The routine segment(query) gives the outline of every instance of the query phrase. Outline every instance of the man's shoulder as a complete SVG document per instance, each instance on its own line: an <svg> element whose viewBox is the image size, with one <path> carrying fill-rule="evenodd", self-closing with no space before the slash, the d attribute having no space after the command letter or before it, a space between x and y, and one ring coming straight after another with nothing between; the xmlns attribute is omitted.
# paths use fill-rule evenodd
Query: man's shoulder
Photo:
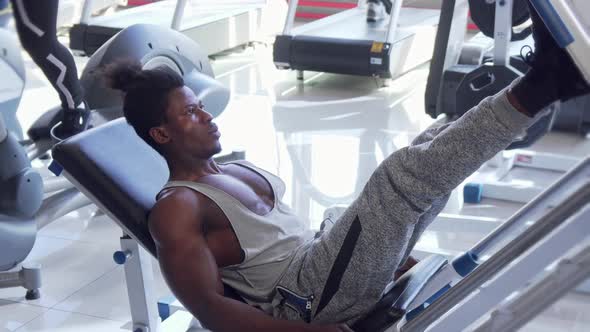
<svg viewBox="0 0 590 332"><path fill-rule="evenodd" d="M150 223L163 217L169 218L170 217L185 219L193 219L200 215L203 195L189 188L183 187L164 188L150 213Z"/></svg>

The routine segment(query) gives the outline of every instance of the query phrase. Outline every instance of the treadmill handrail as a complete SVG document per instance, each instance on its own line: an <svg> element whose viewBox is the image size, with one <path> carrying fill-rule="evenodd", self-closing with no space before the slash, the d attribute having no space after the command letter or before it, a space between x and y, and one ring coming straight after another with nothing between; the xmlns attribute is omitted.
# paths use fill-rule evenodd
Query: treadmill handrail
<svg viewBox="0 0 590 332"><path fill-rule="evenodd" d="M386 37L385 42L389 43L393 43L393 39L395 35L394 29L398 26L399 17L402 5L403 0L393 0L394 2L390 15L390 19L389 23L388 30Z"/></svg>
<svg viewBox="0 0 590 332"><path fill-rule="evenodd" d="M173 16L171 27L173 29L179 31L180 29L182 19L186 5L187 0L177 0L177 2Z"/></svg>
<svg viewBox="0 0 590 332"><path fill-rule="evenodd" d="M283 35L290 35L293 25L299 0L289 0L288 10L284 28L283 31Z"/></svg>
<svg viewBox="0 0 590 332"><path fill-rule="evenodd" d="M297 7L299 0L289 0L288 10L284 28L282 34L285 35L290 35L293 27L294 20L296 15ZM365 1L363 0L358 0L357 5L357 7L361 7L364 5ZM400 7L401 5L401 1L399 1L400 3Z"/></svg>
<svg viewBox="0 0 590 332"><path fill-rule="evenodd" d="M83 5L81 13L80 24L89 24L90 19L91 15L93 2L95 0L86 0Z"/></svg>

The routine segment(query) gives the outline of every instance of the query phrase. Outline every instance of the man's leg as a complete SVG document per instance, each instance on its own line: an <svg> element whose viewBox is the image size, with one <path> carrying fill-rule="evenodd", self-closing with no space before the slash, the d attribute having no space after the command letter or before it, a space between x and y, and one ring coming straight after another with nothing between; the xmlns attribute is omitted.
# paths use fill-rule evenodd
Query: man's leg
<svg viewBox="0 0 590 332"><path fill-rule="evenodd" d="M279 285L305 297L304 308L309 307L308 317L317 322L342 322L353 323L371 310L380 297L383 289L402 260L411 249L411 243L432 220L436 214L437 206L451 191L485 162L505 148L534 121L534 116L557 99L565 100L590 91L590 87L582 80L568 56L556 46L537 16L533 14L534 34L537 53L531 63L531 69L523 78L512 83L510 87L495 96L487 98L455 122L434 131L434 138L396 151L383 162L372 175L360 196L329 231L299 252ZM276 316L297 320L296 315L286 310L287 306L278 304Z"/></svg>
<svg viewBox="0 0 590 332"><path fill-rule="evenodd" d="M515 110L507 100L506 91L488 98L455 122L442 128L432 140L400 149L384 160L372 175L360 196L346 211L329 232L316 239L310 247L298 257L280 285L303 295L313 294L314 298L311 306L311 318L318 322L353 322L367 313L379 299L385 286L390 282L393 274L423 230L432 220L440 210L436 203L445 199L455 187L497 153L505 148L532 123L533 119Z"/></svg>

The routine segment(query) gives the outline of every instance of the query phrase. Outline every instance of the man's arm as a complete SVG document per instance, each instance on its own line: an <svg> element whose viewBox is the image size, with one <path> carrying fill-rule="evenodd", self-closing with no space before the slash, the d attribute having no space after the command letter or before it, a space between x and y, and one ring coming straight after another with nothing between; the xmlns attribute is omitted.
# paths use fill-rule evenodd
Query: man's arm
<svg viewBox="0 0 590 332"><path fill-rule="evenodd" d="M214 331L254 331L258 332L269 331L351 331L345 327L333 326L321 326L292 321L274 319L263 312L246 304L224 297L223 288L215 259L208 246L202 230L203 220L199 205L199 197L188 189L177 189L172 193L161 199L151 213L149 220L149 227L158 247L158 257L162 272L170 288L180 301L205 327Z"/></svg>

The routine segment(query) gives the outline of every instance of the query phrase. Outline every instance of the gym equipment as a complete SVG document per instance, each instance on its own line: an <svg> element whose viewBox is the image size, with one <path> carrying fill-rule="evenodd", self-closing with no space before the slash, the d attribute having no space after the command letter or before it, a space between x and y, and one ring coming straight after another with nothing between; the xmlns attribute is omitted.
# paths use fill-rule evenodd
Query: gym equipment
<svg viewBox="0 0 590 332"><path fill-rule="evenodd" d="M303 81L303 70L366 76L373 76L386 79L394 78L423 63L430 59L439 11L435 10L412 8L401 8L402 0L394 1L390 17L374 23L367 23L366 18L365 0L359 0L358 6L293 29L293 24L298 1L291 0L283 33L277 36L274 44L273 57L276 67L280 69L293 69L298 71L298 79Z"/></svg>
<svg viewBox="0 0 590 332"><path fill-rule="evenodd" d="M443 2L442 12L436 39L433 57L430 67L430 74L427 81L426 100L426 113L436 119L441 113L453 118L459 117L476 105L483 99L500 91L527 70L527 66L521 58L509 55L515 53L520 54L520 44L510 44L511 29L512 23L506 17L511 17L512 7L512 0L506 1L495 1L496 18L498 22L494 24L496 36L503 36L494 39L491 61L487 61L485 54L473 57L462 54L463 41L465 37L465 27L467 20L464 15L468 9L466 0L451 0ZM475 58L477 61L467 62L465 58ZM474 52L471 48L467 52Z"/></svg>
<svg viewBox="0 0 590 332"><path fill-rule="evenodd" d="M352 327L356 331L441 331L459 331L476 320L511 293L524 285L566 252L589 237L590 227L586 220L590 217L590 157L582 162L535 200L524 207L509 220L477 244L474 248L447 264L444 258L437 255L422 261L389 290L371 313ZM155 195L167 180L167 168L164 160L134 135L132 130L121 118L54 146L53 156L65 169L64 174L108 215L123 228L125 235L122 239L122 252L116 255L120 262L124 262L129 296L132 308L133 330L138 331L169 330L180 331L197 331L201 328L199 323L187 313L177 312L161 323L157 313L151 283L148 253L155 255L155 245L146 226L146 215L154 203ZM467 296L486 282L473 296ZM467 305L460 301L467 298ZM104 158L105 153L112 158ZM170 308L162 308L169 313ZM121 146L120 141L128 142Z"/></svg>
<svg viewBox="0 0 590 332"><path fill-rule="evenodd" d="M483 34L494 39L496 6L494 1L469 0L470 16L472 20ZM514 3L512 15L512 28L516 27L525 23L530 17L528 9L527 0L516 0ZM511 35L511 41L516 41L521 40L529 36L533 32L530 26L519 31L512 29Z"/></svg>
<svg viewBox="0 0 590 332"><path fill-rule="evenodd" d="M243 45L255 40L263 9L266 5L267 0L226 0L192 1L187 7L187 0L170 0L160 1L133 8L125 9L113 14L100 17L91 18L91 8L93 0L85 0L80 24L74 25L70 31L70 48L83 52L88 55L92 54L114 35L128 26L139 24L153 24L173 29L182 32L199 44L207 55L215 54L228 49Z"/></svg>
<svg viewBox="0 0 590 332"><path fill-rule="evenodd" d="M519 54L523 44L533 45L532 38L521 42L511 43L512 22L507 18L511 17L512 1L495 1L496 20L494 25L496 37L493 41L492 56L486 55L488 46L477 41L473 46L463 50L465 20L463 14L466 9L466 1L458 0L444 1L437 36L435 49L428 79L425 100L426 113L435 119L443 113L450 121L461 116L483 99L500 91L527 70L527 66L519 56L508 56L515 53ZM493 178L484 183L476 182L467 184L463 193L467 203L478 203L484 197L527 203L544 189L537 187L516 187L501 181L512 168L517 166L564 172L577 162L576 158L558 155L517 150L509 153L501 153L487 165L494 170ZM524 136L510 145L507 150L527 148L552 129L555 123L559 123L559 128L572 129L583 134L588 127L588 123L585 119L590 117L577 103L582 103L590 97L584 96L560 105L555 103L548 112L527 130ZM487 50L474 56L478 48ZM519 7L521 2L515 2Z"/></svg>
<svg viewBox="0 0 590 332"><path fill-rule="evenodd" d="M17 119L16 112L21 99L25 84L25 70L23 61L20 55L21 45L12 33L3 28L0 28L0 41L3 41L0 45L0 74L3 78L0 83L0 116L3 117L5 125L19 140L23 140L23 131Z"/></svg>
<svg viewBox="0 0 590 332"><path fill-rule="evenodd" d="M586 241L582 248L578 250L573 254L561 259L542 279L536 282L505 303L500 306L491 313L490 317L473 330L477 332L492 331L515 331L531 320L556 302L559 298L590 277L590 242Z"/></svg>
<svg viewBox="0 0 590 332"><path fill-rule="evenodd" d="M590 158L586 158L557 182L520 210L492 233L482 240L464 255L457 258L437 274L430 284L428 290L418 296L417 303L427 298L428 307L420 312L415 312L401 331L456 331L464 329L506 298L511 293L525 286L548 266L579 244L587 241L590 227L586 221L590 214ZM497 252L490 256L490 252L495 248L500 248ZM526 227L529 222L534 222L532 226ZM480 264L485 256L490 257ZM509 233L512 240L507 243Z"/></svg>
<svg viewBox="0 0 590 332"><path fill-rule="evenodd" d="M207 107L208 112L217 117L225 108L229 100L229 91L218 82L212 79L214 75L206 54L199 45L183 34L170 29L154 25L144 24L138 24L125 29L112 38L93 54L82 73L80 80L85 92L85 99L91 111L89 126L94 127L113 119L121 116L122 95L118 92L107 87L99 72L101 68L119 59L134 59L140 61L144 68L152 68L162 65L167 66L183 76L186 85L194 91ZM27 132L30 138L40 147L34 150L35 154L40 155L47 151L54 144L49 131L61 118L58 108L49 111L37 120Z"/></svg>
<svg viewBox="0 0 590 332"><path fill-rule="evenodd" d="M562 1L548 0L535 0L531 2L539 13L560 47L565 48L568 52L578 67L588 83L590 84L590 61L588 56L590 49L590 2L581 0ZM590 114L583 110L587 110L590 100L590 96L586 95L572 100L562 105L562 110L555 122L556 129L577 132L585 136L590 132Z"/></svg>
<svg viewBox="0 0 590 332"><path fill-rule="evenodd" d="M0 272L0 283L0 287L24 286L27 290L27 299L39 298L40 277L39 267L24 265L21 270L19 265L32 249L38 229L68 213L91 203L88 199L63 177L51 177L43 180L38 172L31 168L30 160L46 153L53 144L49 131L59 118L58 111L52 110L41 117L29 131L32 142L22 141L12 132L12 128L4 126L4 116L0 117L0 220L0 243L11 250L0 250ZM213 71L204 52L190 39L182 34L172 30L153 25L135 25L120 32L91 57L82 75L81 82L85 90L88 103L92 108L90 122L95 127L122 116L122 99L120 94L106 87L97 69L122 58L140 61L144 68L166 66L182 75L186 85L191 88L202 101L213 116L220 115L229 101L229 91L213 78ZM12 51L21 49L16 46L5 53L5 59L14 60ZM7 115L15 117L16 106ZM60 170L58 166L49 168L59 174ZM110 159L109 155L103 155L104 159Z"/></svg>
<svg viewBox="0 0 590 332"><path fill-rule="evenodd" d="M565 48L573 59L586 80L590 85L590 60L587 55L590 54L590 2L582 0L559 1L553 0L532 0L531 2L542 18L560 47Z"/></svg>

